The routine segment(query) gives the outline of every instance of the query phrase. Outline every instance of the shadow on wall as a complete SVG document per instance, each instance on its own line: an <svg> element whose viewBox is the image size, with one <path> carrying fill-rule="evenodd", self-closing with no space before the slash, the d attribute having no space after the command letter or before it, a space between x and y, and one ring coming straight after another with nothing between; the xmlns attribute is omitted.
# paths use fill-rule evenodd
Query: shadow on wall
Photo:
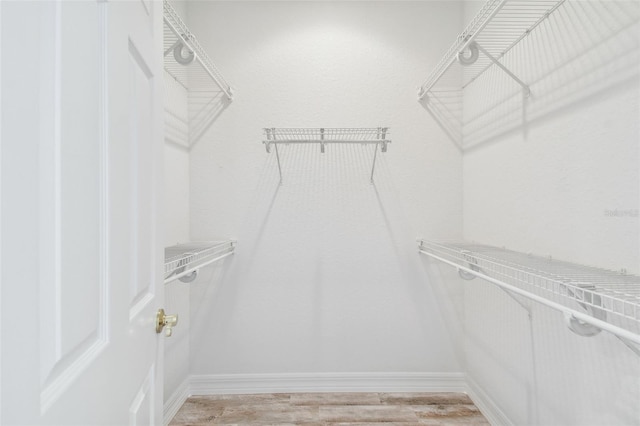
<svg viewBox="0 0 640 426"><path fill-rule="evenodd" d="M509 407L508 401L516 401L521 408L522 421L527 424L541 424L539 420L539 395L538 362L536 358L537 344L534 326L533 303L516 295L495 287L481 279L463 280L452 267L436 264L435 267L446 273L449 279L445 287L456 283L462 291L461 299L453 300L454 305L462 304L465 317L462 321L464 330L464 349L466 356L466 372L470 380L475 383L488 383L487 375L501 386L491 389L484 389L503 410Z"/></svg>
<svg viewBox="0 0 640 426"><path fill-rule="evenodd" d="M233 286L225 285L227 275L234 264L234 256L230 256L201 269L198 277L193 283L189 284L190 290L190 336L205 336L213 332L225 332L224 322L211 322L212 311L232 315L237 305L237 299L236 290ZM197 351L198 346L191 342L190 348Z"/></svg>
<svg viewBox="0 0 640 426"><path fill-rule="evenodd" d="M300 220L301 233L310 233L317 243L317 235L328 235L326 229L331 228L333 223L344 224L354 219L348 216L360 207L353 203L364 193L370 197L375 194L371 179L374 150L374 146L354 144L326 146L326 153L321 153L319 146L292 145L280 144L277 157L275 145L266 156L264 166L243 226L251 240L250 245L252 252L248 258L253 258L256 251L260 250L261 243L271 217L274 212L280 217L284 216L296 221ZM378 151L374 181L380 173L388 173L383 156ZM287 228L294 228L296 223L288 223ZM367 198L360 201L372 203L372 199Z"/></svg>
<svg viewBox="0 0 640 426"><path fill-rule="evenodd" d="M453 268L444 266L425 256L420 256L421 262L425 275L429 279L444 319L444 324L450 336L455 349L455 353L461 366L465 366L464 347L464 321L465 317L464 310L464 282L458 278L457 271Z"/></svg>
<svg viewBox="0 0 640 426"><path fill-rule="evenodd" d="M384 240L398 262L403 262L404 256L397 248L409 240L397 236L401 234L411 235L393 184L385 153L381 152L379 146L353 143L347 144L328 145L323 154L319 145L279 144L276 156L276 145L268 153L243 226L247 235L242 240L249 239L249 259L253 259L258 252L264 250L263 243L275 236L264 236L274 229L284 228L274 238L286 240L288 235L308 236L307 246L321 251L338 252L345 241L359 247L351 247L360 251L363 239ZM270 223L273 216L278 223ZM402 224L402 229L398 229L398 224ZM284 219L284 224L278 222Z"/></svg>
<svg viewBox="0 0 640 426"><path fill-rule="evenodd" d="M449 138L461 152L463 149L463 91L453 87L448 88L435 88L430 91L430 95L424 98L419 101L422 106L432 117Z"/></svg>
<svg viewBox="0 0 640 426"><path fill-rule="evenodd" d="M390 368L382 365L385 356L365 356L383 341L389 342L386 351L394 353L392 366L417 371L443 351L449 351L447 344L426 352L428 345L445 339L434 322L439 321L438 306L421 273L410 227L396 198L385 156L378 153L373 185L370 181L374 147L357 144L327 146L324 154L320 153L319 146L279 145L282 173L281 184L274 150L265 156L265 164L237 236L240 242L227 276L218 290L194 287L192 298L193 336L200 336L191 343L197 372L283 371L283 358L287 360L286 371L353 371ZM211 344L203 339L215 339L216 348Z"/></svg>
<svg viewBox="0 0 640 426"><path fill-rule="evenodd" d="M462 149L476 147L504 134L517 131L527 137L527 126L534 121L544 119L561 110L574 107L581 102L607 90L627 84L640 73L640 39L637 34L640 29L640 3L632 1L577 1L567 0L526 37L505 54L500 61L531 88L530 97L525 96L521 87L504 72L495 66L480 67L487 70L478 76L475 67L466 68L456 64L448 73L457 72L462 68L464 94L448 80L441 80L421 103L455 144Z"/></svg>
<svg viewBox="0 0 640 426"><path fill-rule="evenodd" d="M200 141L207 131L215 122L231 103L231 101L222 90L218 88L208 75L200 76L204 72L203 68L196 65L187 65L191 67L188 73L189 79L182 75L182 80L176 77L177 73L169 67L165 67L165 140L187 151ZM186 69L187 66L179 65Z"/></svg>
<svg viewBox="0 0 640 426"><path fill-rule="evenodd" d="M185 150L190 150L201 138L231 102L217 81L207 69L212 67L207 58L189 51L178 37L174 24L183 22L178 17L165 20L163 27L163 39L165 82L165 140ZM168 23L173 19L173 24ZM165 18L167 11L165 7Z"/></svg>
<svg viewBox="0 0 640 426"><path fill-rule="evenodd" d="M457 270L423 256L422 265L431 283L446 321L445 325L453 339L460 365L465 365L465 352L470 346L480 351L489 361L497 364L503 354L517 351L517 355L509 358L507 363L499 363L502 367L501 373L506 376L505 381L521 383L527 408L527 418L530 424L537 424L537 408L536 397L538 388L536 363L534 355L535 347L531 307L520 298L507 292L492 288L479 279L464 280L459 277ZM488 298L486 302L479 307L475 304L470 312L470 318L466 318L464 292L469 290L494 293L495 297L505 301L505 295L516 303L508 303L508 309L493 307L496 298ZM490 342L476 334L475 325L481 323L484 318L476 312L499 314L490 332L483 335ZM498 341L492 341L493 334L501 336L509 335L510 348ZM514 324L528 324L527 334L520 333ZM516 366L528 365L532 369L525 372ZM513 341L518 341L519 345L513 345Z"/></svg>
<svg viewBox="0 0 640 426"><path fill-rule="evenodd" d="M224 92L213 87L206 87L200 88L196 87L191 89L188 96L189 130L189 145L191 148L202 139L204 135L231 103Z"/></svg>

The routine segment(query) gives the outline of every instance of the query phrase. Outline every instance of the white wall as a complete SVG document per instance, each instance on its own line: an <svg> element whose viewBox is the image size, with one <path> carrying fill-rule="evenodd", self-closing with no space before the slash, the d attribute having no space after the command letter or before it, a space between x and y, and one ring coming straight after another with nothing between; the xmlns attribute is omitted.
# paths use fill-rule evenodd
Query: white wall
<svg viewBox="0 0 640 426"><path fill-rule="evenodd" d="M165 163L164 190L164 224L165 234L164 243L165 247L189 241L189 167L187 111L187 92L165 73L166 101L165 140L164 159ZM172 281L164 286L165 294L165 311L169 314L179 314L179 324L174 330L172 337L165 339L165 358L164 395L165 403L186 379L189 373L189 285L178 281ZM177 138L168 129L184 128L184 136ZM184 121L175 120L176 117L185 117Z"/></svg>
<svg viewBox="0 0 640 426"><path fill-rule="evenodd" d="M464 208L465 237L483 242L615 270L624 268L633 274L640 272L639 222L638 119L638 70L640 66L637 32L639 15L638 2L610 1L569 1L504 58L505 64L524 80L531 83L532 95L523 102L519 88L502 71L488 72L465 92L465 144L469 147L464 158L465 203ZM610 216L615 210L626 216ZM512 99L504 100L508 94L514 95ZM478 2L471 2L473 10Z"/></svg>
<svg viewBox="0 0 640 426"><path fill-rule="evenodd" d="M172 75L165 71L164 75L165 101L165 174L164 181L165 209L164 213L165 233L164 246L169 246L189 241L189 152L190 139L188 95L186 87L176 80ZM172 1L171 4L183 19L187 19L187 4L183 1ZM171 54L164 60L170 62L174 61ZM165 40L165 45L171 42Z"/></svg>
<svg viewBox="0 0 640 426"><path fill-rule="evenodd" d="M605 332L593 338L579 338L564 327L561 316L535 304L520 305L503 292L482 281L462 282L450 268L417 259L413 238L462 238L591 265L638 272L638 116L638 59L634 3L615 3L569 2L503 60L520 76L532 84L532 97L522 104L519 89L500 72L489 72L465 91L464 112L468 125L458 130L467 147L463 158L434 119L415 100L414 87L424 79L462 27L462 9L454 2L193 2L189 7L191 29L236 89L235 102L206 112L190 152L190 239L238 238L237 255L205 270L190 288L190 372L197 375L218 374L427 371L434 372L466 371L473 386L490 399L509 421L519 424L639 424L640 358ZM283 185L279 187L275 157L263 152L261 127L378 126L391 126L393 143L379 161L373 186L368 183L370 153L360 147L331 147L323 156L314 149L282 147ZM469 1L463 13L470 19L481 3ZM455 68L446 84L456 83Z"/></svg>
<svg viewBox="0 0 640 426"><path fill-rule="evenodd" d="M465 92L464 114L468 125L464 130L467 148L463 161L465 239L599 267L639 273L639 142L640 138L638 21L640 14L638 2L597 2L569 1L503 60L524 81L531 82L532 95L523 105L518 88L501 72L487 73ZM477 280L465 283L466 371L514 424L640 424L640 358L607 332L592 338L577 337L565 327L561 315L538 305L531 305L531 316L504 293L485 282ZM470 2L466 12L476 13L479 3ZM613 216L607 212L617 210L625 216Z"/></svg>
<svg viewBox="0 0 640 426"><path fill-rule="evenodd" d="M165 178L164 182L165 196L164 214L165 220L165 233L164 246L170 246L189 241L189 157L188 152L183 148L172 143L165 143Z"/></svg>
<svg viewBox="0 0 640 426"><path fill-rule="evenodd" d="M190 192L189 177L189 120L188 93L185 87L165 71L164 75L165 99L164 194L164 247L189 242L189 196ZM165 285L165 311L169 314L178 314L180 323L173 331L172 337L165 339L164 399L166 405L187 378L189 374L189 285L177 280ZM172 1L171 3L181 17L187 19L187 4L182 1Z"/></svg>
<svg viewBox="0 0 640 426"><path fill-rule="evenodd" d="M461 8L459 2L192 2L189 7L191 29L237 91L235 99L191 150L191 239L238 238L238 249L228 264L211 272L211 281L191 286L191 370L193 374L368 372L457 372L461 370L432 285L422 270L414 239L423 235L444 238L461 238L461 155L416 100L416 89L460 28ZM316 148L282 147L283 183L280 187L275 156L266 154L262 145L262 127L371 127L388 126L392 129L390 152L378 156L374 186L369 183L372 149L359 146L329 147L323 156Z"/></svg>

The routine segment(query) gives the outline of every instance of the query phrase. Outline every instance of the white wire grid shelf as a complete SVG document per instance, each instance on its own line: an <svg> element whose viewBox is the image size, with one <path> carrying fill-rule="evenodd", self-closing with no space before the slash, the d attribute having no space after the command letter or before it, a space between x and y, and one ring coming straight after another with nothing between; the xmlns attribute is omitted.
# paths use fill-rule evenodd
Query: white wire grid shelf
<svg viewBox="0 0 640 426"><path fill-rule="evenodd" d="M496 66L500 68L524 88L525 95L529 95L529 87L502 64L499 60L532 31L566 0L488 0L465 29L456 39L419 89L418 96L420 100L429 94L433 88L454 63L459 62L465 66L463 89L492 66Z"/></svg>
<svg viewBox="0 0 640 426"><path fill-rule="evenodd" d="M392 142L387 138L390 132L388 127L379 127L375 128L264 128L264 143L267 153L271 153L271 148L273 145L276 155L280 179L280 183L282 183L282 171L280 158L278 150L278 144L315 144L319 145L321 154L325 152L325 146L332 144L352 144L375 145L372 167L371 176L370 180L373 181L378 149L382 152L387 152L388 144Z"/></svg>
<svg viewBox="0 0 640 426"><path fill-rule="evenodd" d="M164 68L171 75L186 89L194 85L203 85L207 81L213 81L230 101L233 97L232 88L198 42L195 36L189 30L187 26L167 0L163 0L164 34ZM189 65L194 62L198 63L201 67L201 72L189 72Z"/></svg>
<svg viewBox="0 0 640 426"><path fill-rule="evenodd" d="M587 336L594 335L601 330L609 331L624 340L640 345L640 277L623 273L575 264L484 245L453 243L439 243L423 240L419 240L419 252L457 268L462 278L480 277L498 286L511 293L526 297L564 313L570 328L579 334Z"/></svg>
<svg viewBox="0 0 640 426"><path fill-rule="evenodd" d="M234 253L236 242L232 240L224 240L226 241L204 242L193 242L166 247L165 250L164 284L179 279L184 282L191 282L196 278L198 269L220 260Z"/></svg>

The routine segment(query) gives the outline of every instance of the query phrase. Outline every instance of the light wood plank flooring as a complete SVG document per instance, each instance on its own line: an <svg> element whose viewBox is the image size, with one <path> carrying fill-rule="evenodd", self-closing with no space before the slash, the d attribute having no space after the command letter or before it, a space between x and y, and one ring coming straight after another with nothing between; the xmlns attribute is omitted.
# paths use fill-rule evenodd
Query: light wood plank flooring
<svg viewBox="0 0 640 426"><path fill-rule="evenodd" d="M293 393L289 394L225 395L189 397L170 424L174 426L219 425L354 425L380 424L405 426L410 425L490 425L466 394L454 393Z"/></svg>

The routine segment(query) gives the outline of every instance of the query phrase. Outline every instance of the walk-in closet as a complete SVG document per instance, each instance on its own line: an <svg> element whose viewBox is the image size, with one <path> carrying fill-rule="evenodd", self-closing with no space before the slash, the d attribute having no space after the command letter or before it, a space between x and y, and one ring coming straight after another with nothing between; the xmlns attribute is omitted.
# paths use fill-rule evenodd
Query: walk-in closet
<svg viewBox="0 0 640 426"><path fill-rule="evenodd" d="M0 261L1 293L0 423L42 425L345 424L640 425L640 3L635 0L291 0L93 0L1 1L0 6Z"/></svg>

